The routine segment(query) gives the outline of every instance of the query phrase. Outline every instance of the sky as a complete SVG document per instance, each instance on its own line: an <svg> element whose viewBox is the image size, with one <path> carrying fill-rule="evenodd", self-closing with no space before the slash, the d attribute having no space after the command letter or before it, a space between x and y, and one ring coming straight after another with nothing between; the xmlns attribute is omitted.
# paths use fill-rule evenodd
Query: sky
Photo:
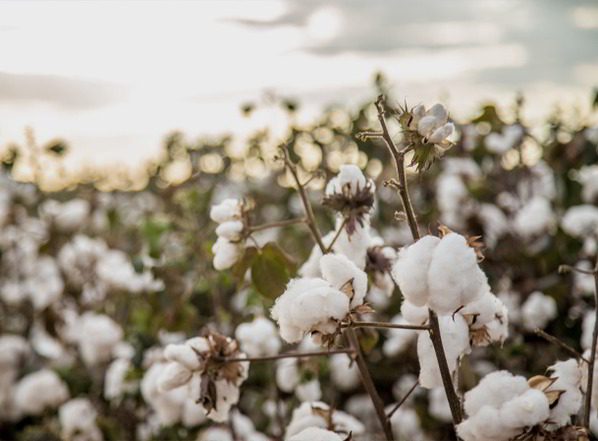
<svg viewBox="0 0 598 441"><path fill-rule="evenodd" d="M302 120L310 121L325 104L341 104L354 108L372 97L372 78L376 71L383 71L392 82L394 95L413 103L444 101L454 116L468 117L487 99L511 104L517 91L525 93L531 122L549 114L555 105L588 107L591 90L598 85L598 2L591 0L395 0L323 0L114 1L0 2L0 145L24 142L26 127L32 128L40 144L58 137L68 140L75 161L108 165L115 162L133 164L158 153L165 134L180 129L190 137L231 132L242 134L262 125L283 124L278 118L263 114L247 120L239 111L241 103L258 99L268 90L299 100Z"/></svg>

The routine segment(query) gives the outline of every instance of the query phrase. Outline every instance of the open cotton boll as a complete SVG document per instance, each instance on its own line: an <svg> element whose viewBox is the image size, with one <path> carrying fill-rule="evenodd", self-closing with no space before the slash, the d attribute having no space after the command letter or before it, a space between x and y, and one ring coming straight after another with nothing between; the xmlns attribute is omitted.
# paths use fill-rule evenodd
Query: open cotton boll
<svg viewBox="0 0 598 441"><path fill-rule="evenodd" d="M549 200L543 197L538 196L533 198L526 203L516 214L512 225L515 232L524 238L531 238L542 234L552 229L555 223L555 217Z"/></svg>
<svg viewBox="0 0 598 441"><path fill-rule="evenodd" d="M545 421L550 416L549 412L548 399L544 393L535 389L529 389L518 396L510 400L503 405L500 410L500 419L507 427L520 428L530 427Z"/></svg>
<svg viewBox="0 0 598 441"><path fill-rule="evenodd" d="M422 429L419 417L414 409L402 406L394 412L390 419L391 429L397 441L404 441L427 440ZM392 406L388 406L387 411L388 412L392 411Z"/></svg>
<svg viewBox="0 0 598 441"><path fill-rule="evenodd" d="M595 202L598 197L598 165L591 165L582 167L579 172L579 180L583 186L581 195L584 202L589 203Z"/></svg>
<svg viewBox="0 0 598 441"><path fill-rule="evenodd" d="M14 368L29 354L30 350L29 344L27 340L19 335L5 334L0 335L0 371Z"/></svg>
<svg viewBox="0 0 598 441"><path fill-rule="evenodd" d="M428 396L429 403L428 410L431 416L442 422L452 422L452 415L449 403L444 388L436 388L430 390Z"/></svg>
<svg viewBox="0 0 598 441"><path fill-rule="evenodd" d="M396 261L392 269L392 275L406 300L415 306L421 307L427 304L429 295L428 286L428 270L432 260L433 252L440 242L440 239L434 236L428 235L423 237L413 244L400 250Z"/></svg>
<svg viewBox="0 0 598 441"><path fill-rule="evenodd" d="M448 365L451 375L455 372L458 362L460 356L470 351L469 331L468 326L464 318L459 315L455 315L454 319L450 316L443 316L439 317L439 324ZM443 386L442 378L439 369L433 345L428 332L423 332L418 335L417 351L420 367L420 373L419 377L421 386L429 389Z"/></svg>
<svg viewBox="0 0 598 441"><path fill-rule="evenodd" d="M583 395L581 390L583 373L577 360L574 359L558 362L547 369L550 374L550 378L556 378L556 381L546 389L546 392L555 391L563 391L555 405L550 409L550 419L551 423L547 426L549 430L553 430L559 427L569 424L572 416L577 414L581 408L583 400Z"/></svg>
<svg viewBox="0 0 598 441"><path fill-rule="evenodd" d="M161 376L167 364L158 362L152 365L145 373L140 384L140 389L143 399L151 408L154 411L160 425L167 426L174 424L181 420L184 403L187 397L187 387L180 387L166 391L162 391L158 386L158 380Z"/></svg>
<svg viewBox="0 0 598 441"><path fill-rule="evenodd" d="M243 244L239 243L234 243L223 237L219 237L212 247L212 251L214 255L213 262L214 268L217 270L223 270L231 268L241 257L243 253Z"/></svg>
<svg viewBox="0 0 598 441"><path fill-rule="evenodd" d="M112 362L106 371L104 378L104 398L107 400L113 400L121 397L126 393L132 393L138 388L138 381L127 379L127 375L134 367L131 360L119 358Z"/></svg>
<svg viewBox="0 0 598 441"><path fill-rule="evenodd" d="M356 363L346 354L334 354L329 359L329 365L332 381L341 391L349 391L357 387L360 383L360 374Z"/></svg>
<svg viewBox="0 0 598 441"><path fill-rule="evenodd" d="M450 233L443 237L434 249L428 272L428 284L429 292L428 307L441 315L452 313L462 306L474 301L484 292L489 290L486 276L479 267L474 249L470 247L464 237L455 233Z"/></svg>
<svg viewBox="0 0 598 441"><path fill-rule="evenodd" d="M384 343L383 348L384 354L388 357L392 357L401 353L407 349L411 343L415 342L418 331L406 329L388 329L386 332L387 338ZM391 323L396 324L409 324L401 315L396 315L392 318Z"/></svg>
<svg viewBox="0 0 598 441"><path fill-rule="evenodd" d="M242 209L240 201L236 199L224 199L220 204L213 206L210 211L210 217L213 221L218 223L222 223L240 218L241 216Z"/></svg>
<svg viewBox="0 0 598 441"><path fill-rule="evenodd" d="M278 388L284 392L289 393L293 392L301 380L297 358L287 358L278 360L276 364L276 369L275 380Z"/></svg>
<svg viewBox="0 0 598 441"><path fill-rule="evenodd" d="M63 438L67 440L95 441L99 441L103 440L103 435L96 423L97 413L91 402L85 398L77 398L64 403L59 409L59 419L61 427L61 433Z"/></svg>
<svg viewBox="0 0 598 441"><path fill-rule="evenodd" d="M289 343L299 342L308 332L317 331L324 334L334 332L336 325L335 321L344 318L349 311L349 298L343 292L331 287L324 279L310 278L298 278L290 281L285 292L277 300L271 311L273 319L277 320L282 338Z"/></svg>
<svg viewBox="0 0 598 441"><path fill-rule="evenodd" d="M365 428L361 422L344 412L337 410L330 409L328 405L322 402L317 401L315 402L304 402L298 407L293 410L291 420L286 430L286 436L291 437L310 427L317 427L329 429L331 428L337 433L347 435L352 432L354 436L364 434ZM326 412L331 412L330 419L324 416ZM332 427L329 426L331 421Z"/></svg>
<svg viewBox="0 0 598 441"><path fill-rule="evenodd" d="M491 249L495 247L499 239L509 231L510 227L508 219L502 210L495 205L486 203L479 205L477 210L477 214L483 226L484 232L483 240L486 246Z"/></svg>
<svg viewBox="0 0 598 441"><path fill-rule="evenodd" d="M522 323L525 329L532 331L537 328L543 329L549 322L557 316L557 306L556 302L552 297L544 295L543 293L538 291L531 293L522 306L521 310L522 316Z"/></svg>
<svg viewBox="0 0 598 441"><path fill-rule="evenodd" d="M246 353L249 357L259 357L275 355L280 351L281 343L277 329L273 322L263 317L257 317L251 322L243 323L238 326L235 332L235 336L240 345L241 350Z"/></svg>
<svg viewBox="0 0 598 441"><path fill-rule="evenodd" d="M476 301L466 304L459 312L459 314L465 317L468 322L473 329L478 329L480 328L492 320L497 310L499 300L488 290L483 293Z"/></svg>
<svg viewBox="0 0 598 441"><path fill-rule="evenodd" d="M216 233L219 237L223 237L231 241L239 240L244 229L244 225L242 221L238 220L234 220L232 221L228 221L221 224L216 228Z"/></svg>
<svg viewBox="0 0 598 441"><path fill-rule="evenodd" d="M75 331L74 335L82 358L85 363L91 366L110 360L112 356L112 349L122 340L123 334L122 328L113 320L108 316L89 311L81 315L75 324Z"/></svg>
<svg viewBox="0 0 598 441"><path fill-rule="evenodd" d="M41 415L47 408L54 408L65 401L69 398L69 391L67 386L54 371L47 369L41 369L25 376L16 384L14 392L14 400L17 407L21 412L30 415Z"/></svg>
<svg viewBox="0 0 598 441"><path fill-rule="evenodd" d="M343 189L347 189L349 193L355 195L359 190L363 190L366 186L368 182L360 168L358 166L350 164L345 164L340 166L339 172L337 176L329 181L325 190L326 195L329 196L335 193L343 193Z"/></svg>
<svg viewBox="0 0 598 441"><path fill-rule="evenodd" d="M295 394L299 401L304 402L318 401L321 398L322 394L320 383L317 379L313 379L309 381L298 385L297 385L295 389Z"/></svg>
<svg viewBox="0 0 598 441"><path fill-rule="evenodd" d="M588 204L570 207L566 212L561 221L561 227L566 233L574 237L596 236L598 233L598 207Z"/></svg>
<svg viewBox="0 0 598 441"><path fill-rule="evenodd" d="M326 254L320 260L320 265L322 277L331 284L334 288L345 291L347 290L349 283L353 289L353 295L351 299L350 307L354 308L362 304L367 291L368 278L366 273L360 269L344 255Z"/></svg>
<svg viewBox="0 0 598 441"><path fill-rule="evenodd" d="M407 323L415 325L422 325L426 323L429 318L429 312L427 307L423 306L416 306L404 299L401 305L401 316L405 319Z"/></svg>
<svg viewBox="0 0 598 441"><path fill-rule="evenodd" d="M482 378L478 385L465 394L464 403L464 409L468 416L473 417L485 405L495 408L499 408L508 401L530 389L526 379L521 376L513 376L510 372L502 370L493 372Z"/></svg>
<svg viewBox="0 0 598 441"><path fill-rule="evenodd" d="M580 344L583 350L591 349L593 336L593 331L595 323L596 317L596 310L592 310L585 313L582 323L582 334Z"/></svg>
<svg viewBox="0 0 598 441"><path fill-rule="evenodd" d="M369 221L369 215L363 215L364 224L356 223L354 231L349 235L346 228L342 230L333 246L333 250L335 254L341 254L345 256L355 264L361 270L365 269L367 254L367 250L371 243L372 239ZM336 223L335 233L341 227L343 220L339 218Z"/></svg>
<svg viewBox="0 0 598 441"><path fill-rule="evenodd" d="M334 432L322 428L316 427L309 427L294 435L290 437L287 437L285 441L343 441L343 438Z"/></svg>

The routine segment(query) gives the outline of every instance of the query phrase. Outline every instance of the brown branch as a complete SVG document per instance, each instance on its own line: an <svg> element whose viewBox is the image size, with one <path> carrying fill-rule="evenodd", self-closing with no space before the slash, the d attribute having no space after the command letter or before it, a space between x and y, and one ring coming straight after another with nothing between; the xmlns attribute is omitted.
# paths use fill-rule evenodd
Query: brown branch
<svg viewBox="0 0 598 441"><path fill-rule="evenodd" d="M336 233L333 239L327 248L326 253L329 253L337 240L340 236L342 232L342 231L345 226L347 222L347 218L345 217L339 229Z"/></svg>
<svg viewBox="0 0 598 441"><path fill-rule="evenodd" d="M391 329L419 330L430 330L430 326L426 325L394 324L396 323L380 322L353 321L342 325L342 327L351 328L368 328Z"/></svg>
<svg viewBox="0 0 598 441"><path fill-rule="evenodd" d="M413 386L410 389L401 399L391 410L386 416L390 419L392 416L401 406L409 397L415 390L419 384L419 380L417 380Z"/></svg>
<svg viewBox="0 0 598 441"><path fill-rule="evenodd" d="M596 357L596 347L598 339L598 255L596 259L596 264L593 272L595 284L595 291L594 295L595 305L595 322L593 331L591 353L589 362L584 411L584 422L583 426L588 429L589 429L593 383L594 368Z"/></svg>
<svg viewBox="0 0 598 441"><path fill-rule="evenodd" d="M386 415L383 402L378 394L370 374L364 357L360 347L358 339L353 329L350 328L345 331L345 335L347 338L356 355L355 360L360 373L361 380L363 385L371 399L380 423L384 432L387 441L393 441L394 438L388 417Z"/></svg>
<svg viewBox="0 0 598 441"><path fill-rule="evenodd" d="M587 270L580 268L575 267L568 265L560 265L557 270L561 273L572 272L576 272L589 275L595 275L598 273L598 269L591 270Z"/></svg>
<svg viewBox="0 0 598 441"><path fill-rule="evenodd" d="M394 143L386 125L384 106L384 96L380 95L375 103L378 113L378 118L382 128L383 137L389 150L394 158L398 180L398 193L402 201L405 214L414 240L417 241L420 237L417 222L408 191L407 182L405 172L404 157L405 153L409 150L410 146L406 146L403 150L399 151ZM428 310L429 316L430 336L436 355L443 384L449 404L454 424L457 425L462 421L462 414L461 403L454 386L443 345L438 318L435 312L430 309Z"/></svg>
<svg viewBox="0 0 598 441"><path fill-rule="evenodd" d="M212 357L213 360L226 363L233 362L255 362L270 361L288 358L299 358L310 357L327 356L335 354L352 354L356 351L350 347L346 349L339 349L326 351L306 352L288 352L269 356L240 358Z"/></svg>
<svg viewBox="0 0 598 441"><path fill-rule="evenodd" d="M307 219L307 224L311 232L313 237L323 254L328 253L322 239L322 237L318 228L312 208L304 186L300 181L297 172L296 165L291 160L289 155L288 146L284 145L282 148L283 151L284 161L286 165L289 169L297 186L304 208Z"/></svg>
<svg viewBox="0 0 598 441"><path fill-rule="evenodd" d="M272 228L283 227L303 223L307 223L307 217L299 218L285 220L264 224L253 226L248 226L248 231L253 233L254 232L260 231Z"/></svg>
<svg viewBox="0 0 598 441"><path fill-rule="evenodd" d="M549 342L554 344L560 347L569 353L576 358L580 359L588 363L590 362L581 354L572 347L555 337L538 328L537 327L534 331L535 334Z"/></svg>

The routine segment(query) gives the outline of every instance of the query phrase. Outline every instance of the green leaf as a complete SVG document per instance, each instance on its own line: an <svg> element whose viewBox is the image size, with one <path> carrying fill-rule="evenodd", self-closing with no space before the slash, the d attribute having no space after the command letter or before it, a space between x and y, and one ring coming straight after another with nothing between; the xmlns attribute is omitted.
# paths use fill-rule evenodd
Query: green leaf
<svg viewBox="0 0 598 441"><path fill-rule="evenodd" d="M233 276L238 279L242 279L244 276L247 269L251 267L253 263L255 258L258 254L258 251L256 247L247 247L245 249L243 257L232 267L231 271Z"/></svg>
<svg viewBox="0 0 598 441"><path fill-rule="evenodd" d="M251 266L253 283L257 291L264 296L272 299L277 297L283 293L288 282L294 273L296 265L290 257L286 255L282 249L274 242L269 242L262 248L260 253L255 255Z"/></svg>

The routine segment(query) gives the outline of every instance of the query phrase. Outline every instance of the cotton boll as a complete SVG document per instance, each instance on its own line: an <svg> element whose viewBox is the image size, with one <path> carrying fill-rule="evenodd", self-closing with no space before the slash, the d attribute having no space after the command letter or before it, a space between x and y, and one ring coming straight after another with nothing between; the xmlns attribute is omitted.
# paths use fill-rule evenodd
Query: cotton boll
<svg viewBox="0 0 598 441"><path fill-rule="evenodd" d="M355 227L355 231L349 236L345 227L342 230L333 246L333 250L335 254L341 254L345 256L355 264L359 269L363 270L366 264L367 250L372 240L369 222L369 216L363 216L364 221L363 226L357 223ZM337 219L336 232L342 225L342 219Z"/></svg>
<svg viewBox="0 0 598 441"><path fill-rule="evenodd" d="M320 260L320 264L322 277L332 285L335 289L342 289L346 288L349 282L352 286L354 293L349 307L354 308L362 304L367 290L368 279L366 273L361 270L351 261L346 257L342 255L326 254Z"/></svg>
<svg viewBox="0 0 598 441"><path fill-rule="evenodd" d="M443 238L434 250L428 273L428 280L429 294L428 307L441 315L453 313L460 307L476 300L481 294L489 289L486 277L477 264L477 258L473 249L467 245L466 239L459 234L451 233Z"/></svg>
<svg viewBox="0 0 598 441"><path fill-rule="evenodd" d="M589 203L595 202L598 196L598 165L591 165L582 167L579 172L579 180L583 186L581 195L584 202Z"/></svg>
<svg viewBox="0 0 598 441"><path fill-rule="evenodd" d="M76 333L75 337L82 358L85 363L91 366L110 360L113 347L120 342L123 336L123 331L121 327L109 317L105 315L97 314L93 312L85 312L77 321L75 325L76 329Z"/></svg>
<svg viewBox="0 0 598 441"><path fill-rule="evenodd" d="M557 316L557 305L555 300L551 297L547 296L537 290L528 296L521 309L523 326L528 330L532 331L537 328L543 329L549 322Z"/></svg>
<svg viewBox="0 0 598 441"><path fill-rule="evenodd" d="M342 411L335 410L331 410L327 404L320 402L303 402L300 406L293 410L292 417L286 431L286 436L291 437L310 427L329 428L329 423L321 413L328 411L332 412L331 419L333 428L335 432L347 435L352 432L354 436L363 434L366 428L356 419Z"/></svg>
<svg viewBox="0 0 598 441"><path fill-rule="evenodd" d="M414 305L408 301L404 300L401 306L401 316L405 319L407 323L415 325L424 325L429 318L429 313L427 307L424 306L420 307Z"/></svg>
<svg viewBox="0 0 598 441"><path fill-rule="evenodd" d="M393 278L399 287L405 299L415 306L421 307L427 304L429 295L428 288L428 270L432 260L434 250L440 242L440 239L434 236L426 235L413 244L400 250L397 260L393 266L392 271Z"/></svg>
<svg viewBox="0 0 598 441"><path fill-rule="evenodd" d="M230 429L222 427L209 427L201 431L198 436L197 441L233 441L233 437L232 437Z"/></svg>
<svg viewBox="0 0 598 441"><path fill-rule="evenodd" d="M583 320L582 325L582 334L580 343L583 350L591 349L593 336L593 331L595 323L596 318L596 314L595 310L591 310L586 313Z"/></svg>
<svg viewBox="0 0 598 441"><path fill-rule="evenodd" d="M129 359L115 359L110 365L106 371L104 379L104 398L107 400L113 400L121 397L126 393L132 393L138 388L138 381L130 380L126 378L128 373L134 367Z"/></svg>
<svg viewBox="0 0 598 441"><path fill-rule="evenodd" d="M497 303L498 299L489 291L485 291L477 300L466 305L459 311L459 314L465 317L468 322L473 329L478 329L490 322L493 318L497 310Z"/></svg>
<svg viewBox="0 0 598 441"><path fill-rule="evenodd" d="M181 418L184 403L187 397L187 387L180 387L166 391L161 390L158 385L158 381L167 365L166 363L154 363L145 373L140 384L140 390L144 401L152 408L155 413L160 425L165 426L169 426L178 422Z"/></svg>
<svg viewBox="0 0 598 441"><path fill-rule="evenodd" d="M216 242L212 247L212 251L214 254L213 265L216 270L225 270L231 268L241 257L243 253L243 248L242 244L230 242L229 240L223 237L219 237Z"/></svg>
<svg viewBox="0 0 598 441"><path fill-rule="evenodd" d="M346 354L334 354L329 359L329 364L332 382L342 391L349 391L357 387L360 383L360 374L356 363Z"/></svg>
<svg viewBox="0 0 598 441"><path fill-rule="evenodd" d="M188 383L193 373L185 366L177 362L169 362L166 366L158 379L158 391L165 392L180 387Z"/></svg>
<svg viewBox="0 0 598 441"><path fill-rule="evenodd" d="M334 432L322 428L316 427L309 427L294 435L286 438L286 441L316 441L314 440L323 441L343 441L343 438Z"/></svg>
<svg viewBox="0 0 598 441"><path fill-rule="evenodd" d="M0 335L0 371L16 368L20 362L29 354L30 350L27 340L21 336L8 334Z"/></svg>
<svg viewBox="0 0 598 441"><path fill-rule="evenodd" d="M164 357L168 360L180 364L190 371L198 369L200 366L200 360L198 355L190 345L186 343L180 344L168 344L164 351Z"/></svg>
<svg viewBox="0 0 598 441"><path fill-rule="evenodd" d="M212 207L210 213L210 217L213 221L218 223L222 223L240 218L241 214L241 205L239 200L235 199L225 199L219 204Z"/></svg>
<svg viewBox="0 0 598 441"><path fill-rule="evenodd" d="M464 409L468 416L473 417L485 404L494 408L499 408L505 403L514 397L520 395L529 389L528 383L524 377L518 376L514 376L507 371L497 371L491 373L483 378L477 386L466 393L464 400Z"/></svg>
<svg viewBox="0 0 598 441"><path fill-rule="evenodd" d="M275 377L278 388L284 392L289 393L293 392L301 380L299 370L298 361L296 358L278 359L277 364Z"/></svg>
<svg viewBox="0 0 598 441"><path fill-rule="evenodd" d="M96 423L97 413L92 404L87 398L77 398L64 403L59 410L59 419L61 427L61 433L64 439L72 441L99 441L103 440L103 435Z"/></svg>
<svg viewBox="0 0 598 441"><path fill-rule="evenodd" d="M504 343L509 333L509 312L506 306L497 298L495 298L497 309L493 318L490 322L486 324L486 328L490 342L497 342Z"/></svg>
<svg viewBox="0 0 598 441"><path fill-rule="evenodd" d="M69 398L69 391L67 386L54 371L47 369L41 369L30 374L24 377L17 383L14 393L14 399L17 407L26 414L33 415L41 415L46 409L56 407L65 401Z"/></svg>
<svg viewBox="0 0 598 441"><path fill-rule="evenodd" d="M553 430L564 425L569 424L572 416L578 413L582 406L583 396L581 391L582 371L576 359L570 359L566 361L559 362L548 368L551 378L556 378L556 380L546 391L564 391L550 410L550 417L551 423L548 427Z"/></svg>
<svg viewBox="0 0 598 441"><path fill-rule="evenodd" d="M339 172L337 176L329 181L326 187L326 195L330 195L336 193L342 193L345 187L351 194L355 195L359 190L363 190L367 184L367 180L358 166L350 164L340 165Z"/></svg>
<svg viewBox="0 0 598 441"><path fill-rule="evenodd" d="M241 350L246 353L250 357L259 357L275 355L280 351L281 343L276 327L273 322L263 317L258 317L249 323L243 323L238 326L235 332L235 336L240 345Z"/></svg>
<svg viewBox="0 0 598 441"><path fill-rule="evenodd" d="M493 204L484 203L478 207L477 214L483 226L484 232L484 243L488 248L493 249L496 245L499 239L509 231L510 227L508 219L502 210Z"/></svg>
<svg viewBox="0 0 598 441"><path fill-rule="evenodd" d="M202 405L196 402L196 399L191 398L187 396L183 403L181 417L181 423L186 427L191 428L197 426L206 422L207 420L205 410Z"/></svg>
<svg viewBox="0 0 598 441"><path fill-rule="evenodd" d="M454 319L450 316L445 316L439 317L439 324L448 365L451 374L456 370L459 357L464 354L470 352L469 331L466 321L460 315L456 315ZM422 387L431 389L437 387L442 387L443 385L433 345L428 332L423 332L418 335L417 350L420 366L420 383Z"/></svg>
<svg viewBox="0 0 598 441"><path fill-rule="evenodd" d="M322 393L319 381L316 378L307 382L297 385L295 389L295 394L299 401L303 402L318 401L321 397Z"/></svg>
<svg viewBox="0 0 598 441"><path fill-rule="evenodd" d="M566 233L574 237L582 238L588 236L595 236L598 232L598 207L591 205L580 205L571 207L567 210L561 221L561 227Z"/></svg>
<svg viewBox="0 0 598 441"><path fill-rule="evenodd" d="M424 435L418 415L414 409L401 407L396 411L393 414L390 419L392 431L397 441L406 441L425 440ZM389 413L392 409L388 409Z"/></svg>
<svg viewBox="0 0 598 441"><path fill-rule="evenodd" d="M429 403L428 410L431 416L440 421L445 422L452 422L452 415L449 403L444 388L434 388L436 389L431 389L428 395Z"/></svg>
<svg viewBox="0 0 598 441"><path fill-rule="evenodd" d="M220 237L222 237L231 241L239 240L241 238L241 234L244 228L243 222L239 220L235 220L222 223L216 228L216 234Z"/></svg>
<svg viewBox="0 0 598 441"><path fill-rule="evenodd" d="M510 400L503 405L500 410L500 419L507 427L518 428L531 427L548 419L552 414L550 413L548 399L544 393L535 389L529 389L518 396Z"/></svg>
<svg viewBox="0 0 598 441"><path fill-rule="evenodd" d="M388 329L386 332L387 338L383 346L383 352L388 357L392 357L401 353L407 349L411 343L415 342L417 335L417 330L401 329ZM396 324L409 324L401 315L397 315L392 318L391 323Z"/></svg>
<svg viewBox="0 0 598 441"><path fill-rule="evenodd" d="M512 225L515 232L524 238L531 238L542 234L552 229L555 222L555 217L549 200L543 197L534 197L525 204L516 214Z"/></svg>

